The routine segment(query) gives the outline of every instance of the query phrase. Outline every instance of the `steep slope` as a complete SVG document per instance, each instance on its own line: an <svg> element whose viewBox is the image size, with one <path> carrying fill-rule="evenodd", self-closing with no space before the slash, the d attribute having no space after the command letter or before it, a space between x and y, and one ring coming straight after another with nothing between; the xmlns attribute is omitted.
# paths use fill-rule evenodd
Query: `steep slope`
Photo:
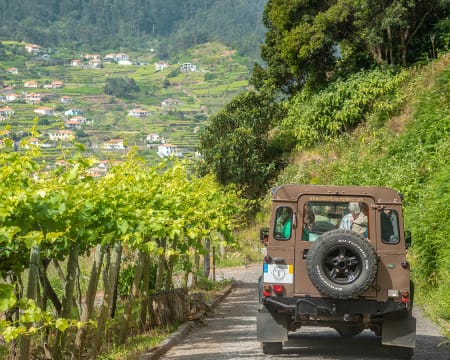
<svg viewBox="0 0 450 360"><path fill-rule="evenodd" d="M344 134L325 144L299 152L277 181L278 184L295 182L300 183L318 183L351 185L376 185L393 187L404 195L405 213L407 228L412 231L413 246L409 255L416 283L417 294L416 299L420 302L436 317L450 321L450 244L447 239L450 229L450 128L450 53L446 55L419 70L410 70L407 83L396 92L402 102L401 111L395 116L383 121L384 117L376 107L364 117L369 119L350 134Z"/></svg>

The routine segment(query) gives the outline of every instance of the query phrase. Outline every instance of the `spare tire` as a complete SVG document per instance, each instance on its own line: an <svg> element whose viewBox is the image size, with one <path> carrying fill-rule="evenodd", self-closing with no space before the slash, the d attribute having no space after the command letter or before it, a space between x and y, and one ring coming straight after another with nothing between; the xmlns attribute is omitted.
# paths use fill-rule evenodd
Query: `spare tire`
<svg viewBox="0 0 450 360"><path fill-rule="evenodd" d="M363 293L370 287L376 276L377 270L377 257L375 251L368 241L356 233L348 230L338 229L323 233L312 245L307 256L307 272L312 282L321 293L332 298L343 299L348 299L357 297Z"/></svg>

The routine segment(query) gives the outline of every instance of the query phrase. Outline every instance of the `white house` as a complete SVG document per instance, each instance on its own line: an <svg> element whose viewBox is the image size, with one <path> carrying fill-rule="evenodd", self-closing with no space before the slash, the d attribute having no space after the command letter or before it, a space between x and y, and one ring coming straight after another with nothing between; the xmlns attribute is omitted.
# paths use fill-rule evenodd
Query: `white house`
<svg viewBox="0 0 450 360"><path fill-rule="evenodd" d="M166 143L167 144L162 144L158 146L158 148L157 152L160 157L164 157L173 156L181 157L181 152L180 154L177 150L177 146L175 145L170 144Z"/></svg>
<svg viewBox="0 0 450 360"><path fill-rule="evenodd" d="M73 100L72 99L70 96L63 96L60 98L60 102L63 104L68 104L72 103Z"/></svg>
<svg viewBox="0 0 450 360"><path fill-rule="evenodd" d="M69 141L74 139L75 138L75 134L73 131L69 130L57 130L53 132L49 132L49 136L50 140L55 141Z"/></svg>
<svg viewBox="0 0 450 360"><path fill-rule="evenodd" d="M155 71L162 71L168 67L169 67L169 64L167 62L163 61L158 61L160 62L155 63Z"/></svg>
<svg viewBox="0 0 450 360"><path fill-rule="evenodd" d="M170 98L168 98L160 102L161 107L170 108L172 108L178 105L179 105L179 100Z"/></svg>
<svg viewBox="0 0 450 360"><path fill-rule="evenodd" d="M103 148L107 150L124 150L125 148L124 144L123 139L113 139L103 143Z"/></svg>
<svg viewBox="0 0 450 360"><path fill-rule="evenodd" d="M53 80L51 84L51 88L57 89L55 88L60 88L64 87L64 82L59 80Z"/></svg>
<svg viewBox="0 0 450 360"><path fill-rule="evenodd" d="M34 109L34 113L45 116L50 116L54 115L54 112L52 108L48 107L40 107L36 109Z"/></svg>
<svg viewBox="0 0 450 360"><path fill-rule="evenodd" d="M90 60L100 60L101 58L100 54L85 54L84 57L85 59Z"/></svg>
<svg viewBox="0 0 450 360"><path fill-rule="evenodd" d="M161 141L161 139L159 135L154 133L150 134L149 133L146 137L146 141L147 143L151 143L155 144L156 143L160 143Z"/></svg>
<svg viewBox="0 0 450 360"><path fill-rule="evenodd" d="M65 127L71 129L75 128L76 129L81 129L82 125L86 123L87 121L88 120L84 117L80 116L75 116L77 117L73 117L65 122Z"/></svg>
<svg viewBox="0 0 450 360"><path fill-rule="evenodd" d="M32 53L35 54L40 52L41 48L39 45L33 44L27 44L26 43L25 48L28 53Z"/></svg>
<svg viewBox="0 0 450 360"><path fill-rule="evenodd" d="M14 110L11 108L7 106L6 107L0 108L0 116L6 117L14 115Z"/></svg>
<svg viewBox="0 0 450 360"><path fill-rule="evenodd" d="M11 102L16 100L20 98L20 95L13 93L9 94L7 94L5 98L6 98L6 101Z"/></svg>
<svg viewBox="0 0 450 360"><path fill-rule="evenodd" d="M115 62L124 61L129 61L129 55L125 53L112 53L105 55L104 60L105 61L117 61Z"/></svg>
<svg viewBox="0 0 450 360"><path fill-rule="evenodd" d="M83 116L75 116L70 119L70 120L79 122L79 123L83 124L87 123L87 118Z"/></svg>
<svg viewBox="0 0 450 360"><path fill-rule="evenodd" d="M125 61L129 60L129 55L125 53L120 53L116 54L116 60L119 61Z"/></svg>
<svg viewBox="0 0 450 360"><path fill-rule="evenodd" d="M180 70L184 72L192 72L196 71L196 65L193 64L188 62L189 63L184 63L180 66Z"/></svg>
<svg viewBox="0 0 450 360"><path fill-rule="evenodd" d="M89 61L89 66L92 68L97 68L101 67L102 63L101 60L97 59L92 59L90 60Z"/></svg>
<svg viewBox="0 0 450 360"><path fill-rule="evenodd" d="M64 114L67 116L74 116L83 115L83 110L81 109L69 109L71 110L67 110Z"/></svg>
<svg viewBox="0 0 450 360"><path fill-rule="evenodd" d="M39 104L41 101L41 94L37 93L27 93L25 96L25 102L29 104Z"/></svg>
<svg viewBox="0 0 450 360"><path fill-rule="evenodd" d="M149 112L146 110L140 108L137 108L133 109L128 112L128 116L138 117L138 118L142 117L146 117L149 116Z"/></svg>
<svg viewBox="0 0 450 360"><path fill-rule="evenodd" d="M40 140L38 138L34 137L27 139L27 144L29 145L36 146L40 146Z"/></svg>
<svg viewBox="0 0 450 360"><path fill-rule="evenodd" d="M24 85L25 88L37 88L39 87L38 82L34 80L32 80L25 82Z"/></svg>

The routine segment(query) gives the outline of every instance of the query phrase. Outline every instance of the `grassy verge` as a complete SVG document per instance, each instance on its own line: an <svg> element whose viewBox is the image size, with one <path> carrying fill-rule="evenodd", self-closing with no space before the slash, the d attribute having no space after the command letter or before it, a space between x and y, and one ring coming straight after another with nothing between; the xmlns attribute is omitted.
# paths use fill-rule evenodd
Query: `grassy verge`
<svg viewBox="0 0 450 360"><path fill-rule="evenodd" d="M141 354L148 352L175 331L181 323L174 323L161 328L155 328L143 334L134 336L130 336L124 345L109 344L106 350L102 355L97 358L100 360L137 360ZM224 280L216 282L205 278L200 278L196 289L192 289L191 292L200 293L202 294L202 298L205 299L206 303L211 304L217 297L222 295L225 288L229 286L232 282L231 280Z"/></svg>
<svg viewBox="0 0 450 360"><path fill-rule="evenodd" d="M99 356L96 358L103 360L137 360L141 354L147 352L157 345L170 334L175 331L179 324L171 324L166 327L153 329L143 334L135 336L131 336L124 345L120 345L110 344L108 348Z"/></svg>

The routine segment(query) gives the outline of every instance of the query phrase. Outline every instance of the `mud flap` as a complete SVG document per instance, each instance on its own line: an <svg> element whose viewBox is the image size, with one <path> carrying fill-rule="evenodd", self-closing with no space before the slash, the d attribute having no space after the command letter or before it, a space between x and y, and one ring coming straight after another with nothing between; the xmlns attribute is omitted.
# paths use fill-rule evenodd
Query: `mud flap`
<svg viewBox="0 0 450 360"><path fill-rule="evenodd" d="M383 319L382 330L382 344L385 345L414 348L415 347L416 331L416 320L413 316L409 315L396 318L387 318Z"/></svg>
<svg viewBox="0 0 450 360"><path fill-rule="evenodd" d="M288 336L287 325L285 316L278 316L269 312L265 306L261 305L258 311L257 318L257 340L260 342L282 342L288 340Z"/></svg>

